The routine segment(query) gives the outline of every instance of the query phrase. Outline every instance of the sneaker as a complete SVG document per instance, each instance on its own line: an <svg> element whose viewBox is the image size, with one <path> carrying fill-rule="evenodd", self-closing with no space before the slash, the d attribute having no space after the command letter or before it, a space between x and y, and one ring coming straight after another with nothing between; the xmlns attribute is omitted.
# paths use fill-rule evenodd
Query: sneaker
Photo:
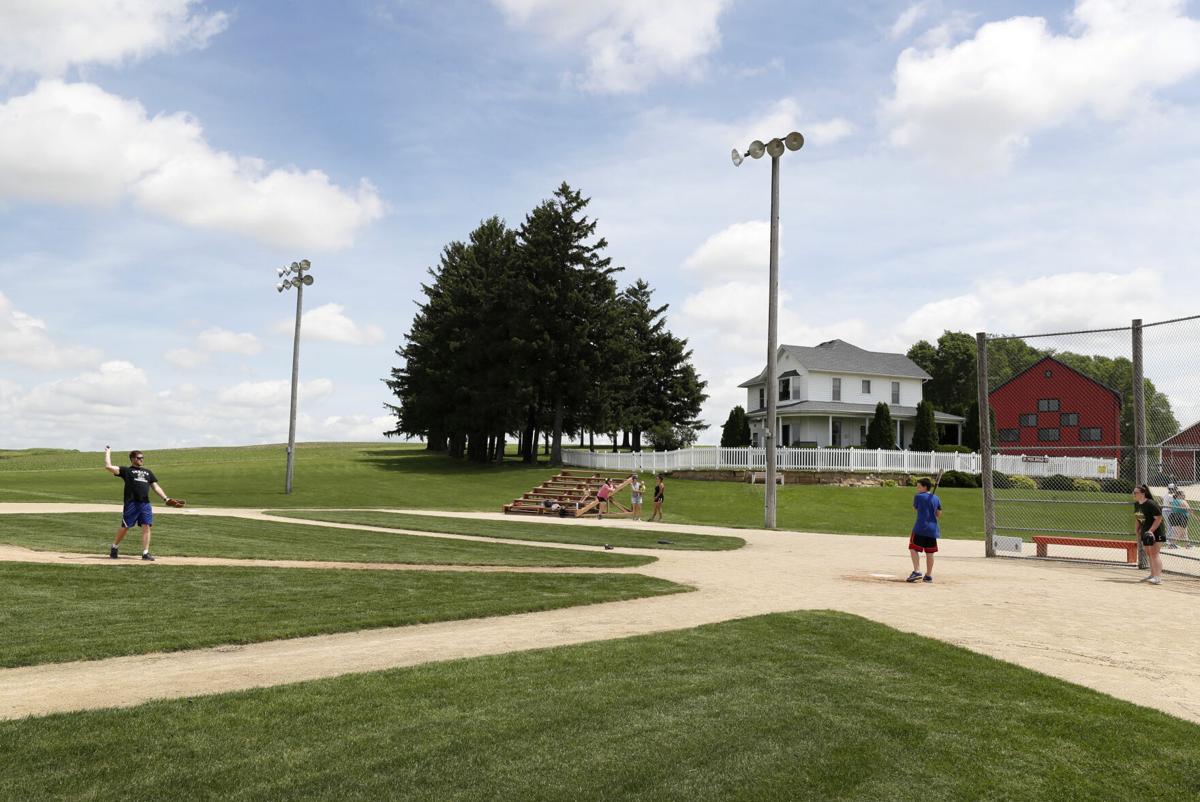
<svg viewBox="0 0 1200 802"><path fill-rule="evenodd" d="M117 546L111 546L109 555L111 559L118 559L119 555L119 551Z"/></svg>
<svg viewBox="0 0 1200 802"><path fill-rule="evenodd" d="M926 574L923 578L923 582L929 583L933 583L933 579L932 575Z"/></svg>
<svg viewBox="0 0 1200 802"><path fill-rule="evenodd" d="M142 560L147 561L155 561L155 557L148 552L144 552L141 557Z"/></svg>
<svg viewBox="0 0 1200 802"><path fill-rule="evenodd" d="M1148 580L1150 584L1159 585L1162 583L1162 579L1159 577L1152 577Z"/></svg>
<svg viewBox="0 0 1200 802"><path fill-rule="evenodd" d="M1153 581L1154 577L1147 575L1139 580L1139 582L1148 582Z"/></svg>
<svg viewBox="0 0 1200 802"><path fill-rule="evenodd" d="M915 571L909 575L905 581L910 583L915 582L921 579L923 575L919 572Z"/></svg>

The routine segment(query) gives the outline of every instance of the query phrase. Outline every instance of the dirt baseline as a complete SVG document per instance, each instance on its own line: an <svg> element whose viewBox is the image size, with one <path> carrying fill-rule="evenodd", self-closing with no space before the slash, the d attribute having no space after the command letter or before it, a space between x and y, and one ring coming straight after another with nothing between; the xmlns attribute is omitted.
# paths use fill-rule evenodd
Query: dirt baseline
<svg viewBox="0 0 1200 802"><path fill-rule="evenodd" d="M627 570L696 587L692 593L535 613L304 638L242 646L0 670L0 718L139 704L147 701L245 689L443 660L579 643L677 629L765 613L807 609L832 609L853 613L905 631L940 639L1200 723L1200 629L1194 625L1200 608L1200 588L1194 580L1171 579L1158 588L1138 582L1143 574L1128 568L983 558L981 542L943 540L932 585L901 582L910 567L904 540L896 538L641 524L645 529L733 535L748 541L742 550L715 552L655 551L658 562ZM0 559L90 563L95 555L68 555L2 547ZM112 511L111 505L0 505L0 513ZM261 518L261 511L221 509L169 514L214 514ZM206 557L203 564L295 565L290 561L225 561ZM431 515L504 519L500 514L421 511ZM131 671L142 679L135 685L110 681ZM639 527L632 521L604 521L614 528ZM533 546L562 547L548 542L519 541ZM586 569L552 569L558 572L594 572ZM406 567L370 565L356 565L366 569Z"/></svg>

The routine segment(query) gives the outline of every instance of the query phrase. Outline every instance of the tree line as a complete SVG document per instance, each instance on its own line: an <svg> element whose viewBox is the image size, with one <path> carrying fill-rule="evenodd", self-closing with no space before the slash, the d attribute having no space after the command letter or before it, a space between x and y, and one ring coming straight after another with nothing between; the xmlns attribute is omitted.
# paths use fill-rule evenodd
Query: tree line
<svg viewBox="0 0 1200 802"><path fill-rule="evenodd" d="M429 449L478 462L502 462L510 435L515 438L523 461L535 461L540 441L546 441L552 464L561 464L562 438L572 434L594 447L595 432L611 436L614 450L621 432L626 446L640 450L644 437L658 449L692 444L704 426L699 419L706 383L697 376L686 341L666 329L666 305L654 306L650 284L640 279L620 290L615 276L622 271L604 253L609 243L596 235L597 222L584 215L590 200L564 182L552 195L527 214L520 228L511 229L496 215L482 222L466 239L445 245L438 265L430 269L412 326L396 353L403 362L384 380L398 402L386 405L396 416L396 427L386 434L422 437Z"/></svg>

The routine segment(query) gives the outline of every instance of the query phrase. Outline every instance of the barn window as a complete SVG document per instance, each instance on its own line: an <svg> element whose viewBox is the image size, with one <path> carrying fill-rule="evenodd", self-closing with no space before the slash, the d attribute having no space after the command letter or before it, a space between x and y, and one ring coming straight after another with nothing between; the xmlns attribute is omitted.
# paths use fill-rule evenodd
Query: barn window
<svg viewBox="0 0 1200 802"><path fill-rule="evenodd" d="M1047 368L1044 372L1044 377L1047 378L1051 378L1052 376L1052 370L1048 369Z"/></svg>
<svg viewBox="0 0 1200 802"><path fill-rule="evenodd" d="M1038 430L1038 440L1042 442L1055 442L1060 440L1060 430L1057 428L1044 428Z"/></svg>
<svg viewBox="0 0 1200 802"><path fill-rule="evenodd" d="M1079 431L1079 441L1098 442L1102 440L1102 429L1099 427L1092 427L1090 428L1081 428Z"/></svg>
<svg viewBox="0 0 1200 802"><path fill-rule="evenodd" d="M1037 415L1032 413L1024 414L1019 416L1019 424L1022 426L1028 426L1032 427L1037 425Z"/></svg>
<svg viewBox="0 0 1200 802"><path fill-rule="evenodd" d="M1060 413L1060 425L1065 427L1068 426L1078 426L1079 421L1078 413Z"/></svg>
<svg viewBox="0 0 1200 802"><path fill-rule="evenodd" d="M1059 399L1049 398L1051 399L1039 399L1038 404L1038 412L1052 412L1060 410L1060 404Z"/></svg>
<svg viewBox="0 0 1200 802"><path fill-rule="evenodd" d="M999 439L1003 442L1015 442L1019 440L1019 430L1015 428L1003 428L999 430Z"/></svg>

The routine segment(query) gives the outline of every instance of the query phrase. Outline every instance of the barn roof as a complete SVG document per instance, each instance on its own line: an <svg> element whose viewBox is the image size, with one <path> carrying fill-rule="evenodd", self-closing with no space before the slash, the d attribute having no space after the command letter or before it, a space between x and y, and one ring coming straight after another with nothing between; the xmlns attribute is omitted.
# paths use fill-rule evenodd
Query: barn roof
<svg viewBox="0 0 1200 802"><path fill-rule="evenodd" d="M1002 388L1027 374L1039 366L1049 361L1068 370L1086 380L1112 393L1117 399L1118 403L1122 403L1122 396L1119 391L1106 384L1095 379L1052 356L1046 355L988 392L990 397Z"/></svg>

